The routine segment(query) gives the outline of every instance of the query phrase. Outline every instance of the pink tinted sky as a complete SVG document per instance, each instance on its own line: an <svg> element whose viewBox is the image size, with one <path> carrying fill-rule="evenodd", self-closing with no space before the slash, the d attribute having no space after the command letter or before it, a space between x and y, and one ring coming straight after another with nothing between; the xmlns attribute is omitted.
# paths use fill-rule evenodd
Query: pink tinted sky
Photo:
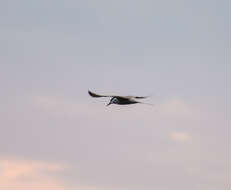
<svg viewBox="0 0 231 190"><path fill-rule="evenodd" d="M53 189L58 190L112 190L116 189L125 190L136 189L151 190L155 189L190 190L200 189L207 190L229 190L231 186L231 153L229 149L231 127L230 114L231 77L230 52L230 3L226 1L171 1L155 2L146 0L142 1L123 1L109 2L104 0L96 1L41 1L33 2L25 0L19 1L11 1L0 2L0 51L0 82L2 89L0 96L0 189L9 190ZM156 105L154 107L143 105L105 107L108 99L93 99L86 94L88 89L101 93L117 93L123 95L152 95L147 101Z"/></svg>

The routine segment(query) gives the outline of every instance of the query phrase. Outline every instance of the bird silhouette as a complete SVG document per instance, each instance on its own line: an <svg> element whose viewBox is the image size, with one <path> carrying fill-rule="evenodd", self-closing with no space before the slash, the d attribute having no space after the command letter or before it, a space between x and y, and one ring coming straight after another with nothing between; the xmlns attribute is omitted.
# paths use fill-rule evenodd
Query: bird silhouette
<svg viewBox="0 0 231 190"><path fill-rule="evenodd" d="M125 105L141 103L144 104L153 105L151 104L146 103L142 102L136 100L138 99L141 99L148 98L148 96L126 96L110 95L103 95L97 94L89 90L88 89L88 94L92 97L96 98L105 97L109 97L111 98L109 103L106 105L108 106L112 104Z"/></svg>

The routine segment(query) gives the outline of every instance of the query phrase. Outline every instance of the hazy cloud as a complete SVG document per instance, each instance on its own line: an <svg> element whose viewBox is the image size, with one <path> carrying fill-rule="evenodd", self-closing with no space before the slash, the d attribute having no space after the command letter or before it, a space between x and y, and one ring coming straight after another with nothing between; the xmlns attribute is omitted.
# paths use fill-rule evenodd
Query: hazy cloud
<svg viewBox="0 0 231 190"><path fill-rule="evenodd" d="M56 175L61 172L67 169L68 166L61 164L30 160L18 159L14 158L10 159L5 158L0 160L0 188L7 190L19 189L28 190L33 189L37 190L42 189L49 190L47 189L63 190L67 190L64 184Z"/></svg>
<svg viewBox="0 0 231 190"><path fill-rule="evenodd" d="M192 140L192 136L190 134L183 132L173 132L169 134L169 137L174 141L182 143L187 142L191 140Z"/></svg>

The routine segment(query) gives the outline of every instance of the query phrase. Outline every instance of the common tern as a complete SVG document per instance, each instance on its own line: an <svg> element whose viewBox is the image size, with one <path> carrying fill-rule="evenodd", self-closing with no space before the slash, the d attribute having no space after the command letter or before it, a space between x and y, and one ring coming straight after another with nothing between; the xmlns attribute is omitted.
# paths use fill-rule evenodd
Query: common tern
<svg viewBox="0 0 231 190"><path fill-rule="evenodd" d="M126 96L110 95L103 95L97 94L89 90L88 89L88 94L92 97L96 98L105 97L109 97L111 98L109 103L106 105L108 106L112 104L124 105L140 103L144 104L153 105L151 104L150 104L138 101L136 100L141 99L148 98L148 96Z"/></svg>

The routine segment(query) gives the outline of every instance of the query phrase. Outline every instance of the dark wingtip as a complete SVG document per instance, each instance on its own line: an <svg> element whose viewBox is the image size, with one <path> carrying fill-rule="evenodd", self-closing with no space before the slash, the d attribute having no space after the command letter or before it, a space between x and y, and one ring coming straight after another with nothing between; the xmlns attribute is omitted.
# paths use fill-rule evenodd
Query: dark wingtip
<svg viewBox="0 0 231 190"><path fill-rule="evenodd" d="M88 94L92 97L101 97L101 96L94 93L89 90L88 89Z"/></svg>
<svg viewBox="0 0 231 190"><path fill-rule="evenodd" d="M89 90L88 89L88 94L93 97L94 97L93 93Z"/></svg>

